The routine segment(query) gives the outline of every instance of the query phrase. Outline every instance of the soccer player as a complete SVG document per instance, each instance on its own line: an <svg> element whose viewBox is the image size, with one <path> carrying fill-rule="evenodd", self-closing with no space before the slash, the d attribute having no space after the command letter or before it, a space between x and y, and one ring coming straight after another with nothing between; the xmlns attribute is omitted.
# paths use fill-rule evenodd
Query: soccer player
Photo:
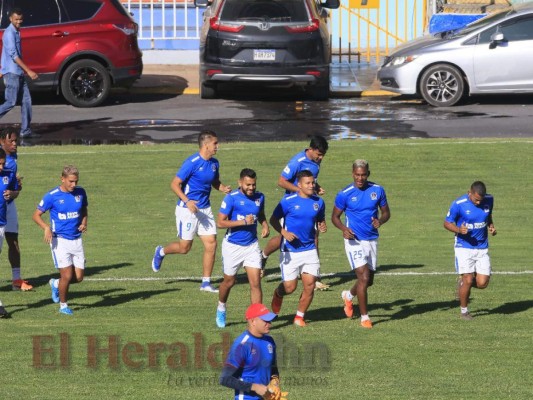
<svg viewBox="0 0 533 400"><path fill-rule="evenodd" d="M14 199L7 202L7 223L5 227L5 238L8 245L8 258L11 265L12 275L12 286L13 290L29 291L34 287L27 281L21 278L21 257L18 236L18 229L19 225L17 208ZM7 127L0 131L0 145L6 154L6 158L5 169L12 171L17 179L19 191L22 189L21 183L21 179L18 175L17 166L17 154L18 132L12 127ZM14 198L19 197L17 194Z"/></svg>
<svg viewBox="0 0 533 400"><path fill-rule="evenodd" d="M311 171L315 180L315 190L317 195L325 195L325 190L317 183L321 163L327 152L329 146L327 140L320 136L312 136L309 147L293 156L283 170L278 180L278 186L284 189L287 196L298 191L297 180L297 176L300 171L307 170ZM262 268L265 268L269 255L279 249L282 239L281 235L276 235L269 240L262 253ZM326 289L330 286L323 284L317 280L316 285L317 289ZM317 237L317 249L318 247L318 235Z"/></svg>
<svg viewBox="0 0 533 400"><path fill-rule="evenodd" d="M68 307L67 298L70 284L81 283L84 277L85 258L82 240L82 234L87 231L88 213L87 209L88 203L86 192L82 187L78 186L79 176L79 169L72 165L68 165L63 168L61 176L61 184L44 195L33 215L33 221L39 225L44 231L44 241L50 245L55 266L59 271L60 279L50 279L49 283L51 288L52 299L54 303L60 303L59 313L66 315L72 315L73 311ZM50 212L50 225L45 222L41 216L48 211Z"/></svg>
<svg viewBox="0 0 533 400"><path fill-rule="evenodd" d="M491 273L491 266L488 251L488 232L493 236L497 233L493 223L492 214L494 200L492 196L486 192L486 185L480 181L475 181L468 192L452 202L444 222L444 228L455 234L455 260L456 272L462 276L459 285L459 296L461 311L461 318L468 321L473 318L468 309L468 301L470 293L472 287L482 289L488 286Z"/></svg>
<svg viewBox="0 0 533 400"><path fill-rule="evenodd" d="M282 281L274 291L271 308L274 313L279 314L284 296L293 293L297 287L298 276L301 275L303 290L299 301L296 315L293 322L296 326L305 327L304 315L313 300L315 283L320 274L320 263L315 241L317 228L322 234L327 231L325 219L325 205L323 200L315 194L315 180L311 171L304 170L298 173L298 192L288 196L283 197L275 209L270 219L271 226L282 235L283 239L281 244L280 265L282 277ZM280 224L283 219L283 226Z"/></svg>
<svg viewBox="0 0 533 400"><path fill-rule="evenodd" d="M224 197L218 216L217 227L227 229L222 245L222 258L224 278L219 288L219 300L216 315L216 323L219 328L224 328L226 324L226 305L230 292L236 281L236 275L241 266L245 268L250 287L251 304L262 302L261 279L260 275L261 267L261 257L257 234L258 222L261 226L261 237L266 238L269 234L269 227L265 217L264 208L265 199L263 194L256 191L256 171L246 168L240 172L239 188Z"/></svg>
<svg viewBox="0 0 533 400"><path fill-rule="evenodd" d="M175 213L179 240L163 246L157 246L152 261L152 268L155 273L159 271L165 255L170 254L186 254L190 251L195 235L199 236L204 246L203 263L203 276L200 290L209 292L218 293L218 289L214 288L210 282L215 259L217 245L216 236L216 225L210 205L210 199L211 187L226 194L231 191L231 187L222 184L219 178L219 161L212 157L218 152L218 139L216 133L212 131L202 131L198 137L199 151L185 160L171 183L171 188L178 197Z"/></svg>
<svg viewBox="0 0 533 400"><path fill-rule="evenodd" d="M377 243L379 235L378 229L390 219L390 212L384 188L368 180L370 173L369 165L366 160L358 159L352 164L352 173L354 182L343 189L336 196L332 213L332 224L342 231L344 240L346 254L352 270L354 270L357 281L349 290L342 291L341 297L344 303L344 312L349 319L353 316L353 297L357 295L361 317L360 325L365 328L372 328L372 323L368 315L367 305L368 299L367 288L372 286L377 265ZM345 225L340 218L343 212L345 213Z"/></svg>
<svg viewBox="0 0 533 400"><path fill-rule="evenodd" d="M235 400L256 400L263 399L268 390L267 386L272 379L279 379L279 374L276 362L276 346L273 339L269 334L272 320L276 318L276 314L269 311L263 304L255 303L248 307L245 316L247 323L247 330L240 335L233 343L226 359L220 378L220 384L224 386L235 390Z"/></svg>

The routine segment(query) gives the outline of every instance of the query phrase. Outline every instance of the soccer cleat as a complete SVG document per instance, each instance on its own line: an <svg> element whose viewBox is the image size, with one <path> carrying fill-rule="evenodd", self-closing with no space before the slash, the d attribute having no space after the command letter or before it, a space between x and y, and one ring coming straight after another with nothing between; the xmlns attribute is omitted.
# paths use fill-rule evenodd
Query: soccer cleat
<svg viewBox="0 0 533 400"><path fill-rule="evenodd" d="M352 318L353 316L353 304L351 300L348 300L347 295L348 291L342 291L341 297L344 302L344 312L347 318Z"/></svg>
<svg viewBox="0 0 533 400"><path fill-rule="evenodd" d="M73 312L69 307L59 308L59 313L67 315L73 315Z"/></svg>
<svg viewBox="0 0 533 400"><path fill-rule="evenodd" d="M28 281L22 279L12 280L12 289L15 291L29 291L33 289L33 286L28 283Z"/></svg>
<svg viewBox="0 0 533 400"><path fill-rule="evenodd" d="M283 297L279 296L277 290L278 289L275 289L271 304L272 313L279 314L282 306L283 301Z"/></svg>
<svg viewBox="0 0 533 400"><path fill-rule="evenodd" d="M319 290L324 291L329 289L330 287L330 285L325 284L320 281L316 281L314 290Z"/></svg>
<svg viewBox="0 0 533 400"><path fill-rule="evenodd" d="M298 316L297 315L294 319L293 323L295 326L302 327L306 327L307 325L303 318Z"/></svg>
<svg viewBox="0 0 533 400"><path fill-rule="evenodd" d="M157 246L155 249L154 255L152 261L152 268L154 272L159 272L161 267L162 262L164 258L165 257L160 255L160 251L162 248L162 246Z"/></svg>
<svg viewBox="0 0 533 400"><path fill-rule="evenodd" d="M370 319L366 320L361 320L361 327L368 329L370 329L374 326L373 325Z"/></svg>
<svg viewBox="0 0 533 400"><path fill-rule="evenodd" d="M211 282L203 282L200 287L200 290L203 291L213 293L218 293L219 291L219 290L213 287L210 283Z"/></svg>
<svg viewBox="0 0 533 400"><path fill-rule="evenodd" d="M2 305L0 305L0 318L4 318L8 317L8 313Z"/></svg>
<svg viewBox="0 0 533 400"><path fill-rule="evenodd" d="M461 314L460 318L464 320L472 320L473 318L473 316L468 312L464 313L461 313Z"/></svg>
<svg viewBox="0 0 533 400"><path fill-rule="evenodd" d="M224 328L226 325L226 311L223 311L217 310L216 315L216 323L218 328Z"/></svg>
<svg viewBox="0 0 533 400"><path fill-rule="evenodd" d="M49 284L51 288L51 297L54 303L58 303L60 302L59 293L59 289L54 286L54 280L53 278L49 280Z"/></svg>

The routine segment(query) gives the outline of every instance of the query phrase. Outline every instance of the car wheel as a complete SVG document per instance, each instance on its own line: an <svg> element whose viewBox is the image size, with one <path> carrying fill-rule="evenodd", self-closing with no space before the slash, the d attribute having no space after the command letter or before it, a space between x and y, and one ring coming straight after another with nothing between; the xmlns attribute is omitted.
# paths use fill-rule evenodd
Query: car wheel
<svg viewBox="0 0 533 400"><path fill-rule="evenodd" d="M201 82L200 85L200 95L202 99L213 99L217 97L217 91L216 84L209 84L205 82Z"/></svg>
<svg viewBox="0 0 533 400"><path fill-rule="evenodd" d="M76 107L95 107L103 103L109 95L111 87L111 79L109 73L103 65L93 60L86 59L73 62L64 72L61 81L61 91L66 101Z"/></svg>
<svg viewBox="0 0 533 400"><path fill-rule="evenodd" d="M313 99L319 101L327 101L329 97L329 83L327 84L319 84L312 86L309 88L309 92Z"/></svg>
<svg viewBox="0 0 533 400"><path fill-rule="evenodd" d="M452 106L458 103L462 98L464 94L465 83L462 75L458 69L452 66L443 64L439 64L429 68L424 72L420 81L420 92L425 101L431 105L437 107L441 107Z"/></svg>

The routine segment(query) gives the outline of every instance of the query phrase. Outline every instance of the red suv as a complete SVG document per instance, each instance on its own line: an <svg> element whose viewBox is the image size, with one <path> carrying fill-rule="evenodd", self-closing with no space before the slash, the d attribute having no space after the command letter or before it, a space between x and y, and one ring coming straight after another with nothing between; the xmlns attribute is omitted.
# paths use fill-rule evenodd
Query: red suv
<svg viewBox="0 0 533 400"><path fill-rule="evenodd" d="M0 0L1 19L0 24L0 39L10 22L8 16L9 10L16 7L23 11L23 23L21 29L22 49L24 62L40 76L36 81L28 80L30 90L53 90L63 95L67 102L77 107L94 107L103 103L109 95L112 86L131 86L141 75L143 66L142 61L142 52L138 49L137 37L138 27L130 15L118 0Z"/></svg>

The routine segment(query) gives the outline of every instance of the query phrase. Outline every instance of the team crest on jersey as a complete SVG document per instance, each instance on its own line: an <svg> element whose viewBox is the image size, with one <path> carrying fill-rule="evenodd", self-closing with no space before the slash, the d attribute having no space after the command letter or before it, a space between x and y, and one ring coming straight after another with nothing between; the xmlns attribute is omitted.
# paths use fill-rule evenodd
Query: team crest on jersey
<svg viewBox="0 0 533 400"><path fill-rule="evenodd" d="M81 195L77 195L76 197L75 195L75 201L77 202L81 202L82 198L82 197Z"/></svg>
<svg viewBox="0 0 533 400"><path fill-rule="evenodd" d="M217 169L215 164L211 164L213 165L211 167L213 172L217 171L215 170Z"/></svg>
<svg viewBox="0 0 533 400"><path fill-rule="evenodd" d="M240 205L243 206L244 206L245 202L244 201L240 201Z"/></svg>
<svg viewBox="0 0 533 400"><path fill-rule="evenodd" d="M9 182L9 178L8 176L4 176L3 179L3 184L7 185Z"/></svg>
<svg viewBox="0 0 533 400"><path fill-rule="evenodd" d="M269 353L272 354L273 352L273 348L272 344L269 343L267 347Z"/></svg>
<svg viewBox="0 0 533 400"><path fill-rule="evenodd" d="M485 213L489 213L490 211L490 209L488 205L485 205L484 210Z"/></svg>
<svg viewBox="0 0 533 400"><path fill-rule="evenodd" d="M320 210L319 209L319 205L318 203L314 203L313 205L313 209L316 211Z"/></svg>
<svg viewBox="0 0 533 400"><path fill-rule="evenodd" d="M255 205L259 207L260 205L260 200L258 199L256 200L255 201Z"/></svg>
<svg viewBox="0 0 533 400"><path fill-rule="evenodd" d="M371 195L371 200L375 200L373 201L377 200L377 194L376 192L372 192Z"/></svg>

